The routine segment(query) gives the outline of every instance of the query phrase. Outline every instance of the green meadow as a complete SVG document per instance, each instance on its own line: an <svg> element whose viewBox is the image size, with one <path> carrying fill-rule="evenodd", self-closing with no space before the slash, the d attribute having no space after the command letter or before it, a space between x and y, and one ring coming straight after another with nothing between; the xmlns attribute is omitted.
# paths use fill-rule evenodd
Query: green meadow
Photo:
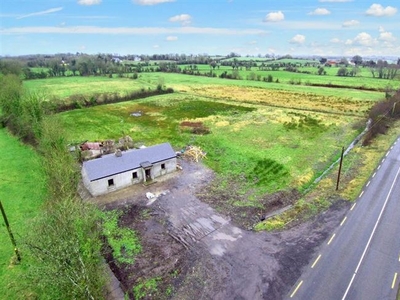
<svg viewBox="0 0 400 300"><path fill-rule="evenodd" d="M204 85L201 92L188 85L188 91L154 97L142 100L75 110L59 114L60 123L68 129L70 143L77 143L87 140L96 141L119 138L125 135L131 136L135 143L149 145L169 141L178 151L189 144L199 145L208 153L205 163L225 177L247 178L241 182L244 191L256 190L256 194L270 193L289 188L303 189L336 158L342 145L347 145L362 129L363 124L359 125L367 109L374 101L347 102L343 99L335 97L315 96L310 100L310 95L290 92L270 91L266 95L260 94L264 89L245 87L235 87L241 90ZM209 129L211 133L202 135L194 134L190 128L180 125L185 121L201 123ZM364 108L359 112L349 109L347 115L342 109L347 105ZM338 102L326 108L324 101ZM282 98L282 108L274 101L279 101L278 97ZM142 117L131 116L136 112L142 112ZM296 100L285 108L290 98ZM318 104L322 107L321 111L317 110Z"/></svg>
<svg viewBox="0 0 400 300"><path fill-rule="evenodd" d="M174 89L175 93L138 100L74 110L57 115L61 123L68 131L68 140L72 145L86 140L95 141L119 138L126 135L131 136L137 145L151 145L168 141L178 150L189 144L200 145L207 154L205 163L223 177L238 180L243 193L250 193L248 205L257 205L257 197L265 193L273 193L280 190L294 189L303 190L338 157L341 147L349 144L365 126L365 119L370 107L385 96L383 92L361 90L350 88L334 88L292 84L246 80L235 80L170 73L140 73L137 79L114 77L73 77L26 81L25 86L32 91L45 89L47 93L61 98L77 94L93 95L99 93L117 93L122 94L135 90L153 88L160 84ZM287 77L300 76L303 83L307 80L348 86L360 86L360 82L371 89L384 86L388 81L369 78L345 78L329 75L300 74L281 71L269 72ZM199 123L209 130L209 134L196 134L192 127L182 126L182 121ZM141 112L140 118L131 114ZM248 74L254 71L239 71ZM201 66L206 70L210 66ZM269 71L259 71L265 74Z"/></svg>
<svg viewBox="0 0 400 300"><path fill-rule="evenodd" d="M123 94L131 91L149 87L149 85L145 83L125 78L92 77L70 76L72 77L55 77L51 78L30 80L24 81L24 87L31 91L35 90L43 92L49 96L53 96L63 98L78 94L91 95L98 93L116 93Z"/></svg>

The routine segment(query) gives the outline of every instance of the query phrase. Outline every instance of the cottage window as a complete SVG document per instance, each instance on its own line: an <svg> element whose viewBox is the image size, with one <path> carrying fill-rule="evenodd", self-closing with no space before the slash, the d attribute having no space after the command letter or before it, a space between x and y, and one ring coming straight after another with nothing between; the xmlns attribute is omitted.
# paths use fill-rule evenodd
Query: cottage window
<svg viewBox="0 0 400 300"><path fill-rule="evenodd" d="M108 186L110 187L114 186L114 180L113 179L109 179L108 182Z"/></svg>
<svg viewBox="0 0 400 300"><path fill-rule="evenodd" d="M139 178L138 177L138 176L137 172L133 172L132 174L132 178L135 179Z"/></svg>
<svg viewBox="0 0 400 300"><path fill-rule="evenodd" d="M162 170L166 169L165 163L164 163L162 164L161 165L161 169L164 169Z"/></svg>

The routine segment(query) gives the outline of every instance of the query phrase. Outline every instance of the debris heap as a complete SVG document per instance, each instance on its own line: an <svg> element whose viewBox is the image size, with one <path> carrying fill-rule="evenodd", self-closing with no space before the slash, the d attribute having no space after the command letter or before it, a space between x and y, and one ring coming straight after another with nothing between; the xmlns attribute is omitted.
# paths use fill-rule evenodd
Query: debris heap
<svg viewBox="0 0 400 300"><path fill-rule="evenodd" d="M203 151L200 147L196 146L187 146L183 154L186 158L195 162L197 162L202 159L206 157L206 152Z"/></svg>

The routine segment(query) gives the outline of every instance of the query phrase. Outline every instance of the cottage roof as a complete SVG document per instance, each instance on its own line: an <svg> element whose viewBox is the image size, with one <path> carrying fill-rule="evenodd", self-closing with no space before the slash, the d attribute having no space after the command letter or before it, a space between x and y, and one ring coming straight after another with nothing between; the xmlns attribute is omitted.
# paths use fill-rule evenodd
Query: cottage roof
<svg viewBox="0 0 400 300"><path fill-rule="evenodd" d="M152 164L176 157L176 154L169 143L161 144L141 149L135 149L122 152L122 156L118 157L114 154L109 154L96 159L83 162L83 166L90 181L93 181L131 170L136 169L141 167L141 163L148 162Z"/></svg>

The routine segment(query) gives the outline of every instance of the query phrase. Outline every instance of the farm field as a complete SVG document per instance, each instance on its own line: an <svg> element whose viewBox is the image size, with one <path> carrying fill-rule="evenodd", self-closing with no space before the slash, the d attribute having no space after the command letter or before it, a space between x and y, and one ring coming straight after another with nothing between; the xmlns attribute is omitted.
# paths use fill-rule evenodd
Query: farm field
<svg viewBox="0 0 400 300"><path fill-rule="evenodd" d="M0 198L6 211L9 222L18 246L21 249L22 263L18 265L11 264L11 261L14 256L14 252L5 226L1 226L0 243L0 293L3 299L21 299L22 295L18 296L15 293L15 289L11 291L9 286L21 281L21 276L26 270L29 264L29 256L24 250L24 237L28 235L30 228L30 222L38 213L45 197L45 183L44 174L41 169L40 157L30 148L21 144L17 139L9 134L6 129L0 129L0 145L3 150L0 162ZM0 224L4 224L2 219Z"/></svg>
<svg viewBox="0 0 400 300"><path fill-rule="evenodd" d="M40 91L52 96L63 98L73 95L79 94L90 95L97 93L116 93L123 94L134 90L138 90L141 88L147 88L149 84L125 78L92 77L86 77L77 76L73 77L58 77L43 79L28 80L24 82L24 86L31 91Z"/></svg>
<svg viewBox="0 0 400 300"><path fill-rule="evenodd" d="M318 68L306 67L301 67L297 68L300 72L304 71L312 73L310 74L290 72L283 70L271 71L259 70L259 68L253 66L251 70L247 70L243 67L237 71L241 78L246 79L250 76L257 76L266 77L270 74L273 78L273 81L279 80L279 83L284 84L289 84L292 82L298 83L299 82L303 85L318 84L322 85L323 84L327 85L329 84L350 87L364 87L384 90L388 86L393 88L400 87L400 83L399 80L380 79L374 78L369 70L365 68L360 68L360 73L354 77L344 77L336 76L339 69L338 67L325 67L326 75L317 75ZM211 71L219 77L223 72L232 73L232 67L224 66L219 67ZM210 72L211 68L207 65L198 65L197 68L201 73ZM181 69L190 65L180 65Z"/></svg>
<svg viewBox="0 0 400 300"><path fill-rule="evenodd" d="M283 189L305 189L339 154L342 145L347 145L363 129L366 112L378 97L376 93L370 93L376 97L367 100L365 96L360 98L339 97L307 93L266 89L236 81L171 74L141 74L139 81L150 85L159 82L161 75L167 86L175 88L179 93L154 97L139 101L122 103L66 112L59 115L60 121L68 130L70 143L76 143L86 140L116 139L129 134L137 144L149 145L169 141L178 150L189 144L200 145L207 153L206 163L225 178L241 178L242 193L251 193L249 203L239 205L258 205L256 198L264 192L273 193ZM183 122L201 123L210 130L211 134L197 135L192 133L190 128L179 125ZM142 117L135 117L130 114L141 111ZM227 82L233 85L222 85ZM197 78L196 84L191 83Z"/></svg>
<svg viewBox="0 0 400 300"><path fill-rule="evenodd" d="M345 97L354 100L361 100L374 101L382 99L384 96L384 92L369 91L365 91L353 89L342 89L323 87L319 87L300 85L296 85L276 83L270 83L257 81L243 80L236 80L216 78L212 78L201 76L194 76L181 74L165 73L141 73L139 76L138 81L144 84L156 85L162 80L168 87L172 87L177 91L187 92L191 89L201 88L205 85L213 85L217 89L221 87L225 89L229 87L242 87L246 88L251 87L260 88L268 90L285 91L299 93L306 93L326 96Z"/></svg>
<svg viewBox="0 0 400 300"><path fill-rule="evenodd" d="M313 94L317 95L341 97L357 100L375 101L384 98L384 92L367 91L352 89L341 89L300 85L295 85L280 83L270 83L257 81L241 80L235 80L197 76L169 73L156 73L140 73L138 79L134 80L126 78L90 77L75 77L53 78L24 81L24 85L28 90L45 92L49 97L53 96L62 98L77 94L90 95L98 93L116 93L123 94L133 90L155 88L159 83L173 88L179 92L187 92L193 89L198 89L206 85L214 86L216 90L221 87L226 90L229 87L242 87L246 88L251 87L271 90Z"/></svg>

